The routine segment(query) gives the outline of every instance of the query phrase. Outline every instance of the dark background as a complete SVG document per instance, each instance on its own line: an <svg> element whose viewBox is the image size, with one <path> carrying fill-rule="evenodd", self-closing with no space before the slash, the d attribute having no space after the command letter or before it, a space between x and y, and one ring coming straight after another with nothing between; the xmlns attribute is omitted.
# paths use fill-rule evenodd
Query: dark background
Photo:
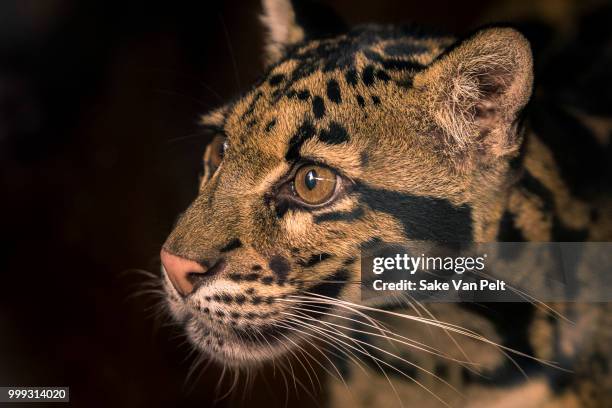
<svg viewBox="0 0 612 408"><path fill-rule="evenodd" d="M194 196L205 141L197 130L197 115L244 91L262 72L263 31L257 17L261 10L258 1L190 2L39 0L17 0L0 2L0 197L2 211L0 258L0 386L70 386L73 407L211 406L221 370L213 365L199 377L186 380L188 370L196 359L178 331L161 325L155 317L155 294L132 295L148 280L133 269L159 272L158 251L175 218ZM574 13L575 1L561 1L551 9L540 9L538 0L520 5L480 0L441 1L340 0L329 2L349 23L410 21L461 34L481 23L499 17L509 20L543 15L562 30L568 28L564 15ZM245 401L242 392L215 405L284 406L285 385L281 377L265 370L266 382L259 376ZM289 406L312 406L312 400L290 391ZM223 381L221 395L232 381Z"/></svg>

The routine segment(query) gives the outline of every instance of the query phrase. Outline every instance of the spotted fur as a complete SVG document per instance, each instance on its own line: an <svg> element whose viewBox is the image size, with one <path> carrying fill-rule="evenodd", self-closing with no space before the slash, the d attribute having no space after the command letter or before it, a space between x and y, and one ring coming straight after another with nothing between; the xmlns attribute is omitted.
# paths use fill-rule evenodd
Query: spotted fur
<svg viewBox="0 0 612 408"><path fill-rule="evenodd" d="M169 307L175 318L183 323L192 344L208 356L231 366L255 366L286 354L291 344L310 340L287 328L287 313L291 296L309 293L358 302L359 250L373 242L404 242L410 240L457 241L605 241L612 238L610 198L587 199L576 194L566 182L559 162L538 119L545 113L524 108L532 98L533 69L529 42L516 30L505 27L486 27L463 39L425 33L411 27L368 25L345 31L335 16L325 20L332 23L316 31L287 0L265 0L263 21L270 31L266 48L267 73L247 94L202 117L203 126L228 139L221 166L213 169L206 151L204 175L197 198L181 216L164 246L167 251L208 266L223 259L223 271L186 298L179 295L165 276ZM575 317L582 334L530 304L501 304L486 306L433 305L430 312L439 319L466 327L489 339L531 355L564 362L577 373L571 375L519 358L529 372L528 380L511 370L503 353L476 340L437 335L415 323L397 328L416 340L449 351L454 359L470 355L483 369L484 377L443 359L410 349L401 350L401 358L384 355L385 340L367 335L357 336L378 360L393 363L453 406L601 406L610 389L610 314L607 305L558 305L565 313ZM350 392L338 383L331 383L331 405L387 406L398 403L387 382L391 381L406 406L436 406L441 403L416 383L396 373L385 379L374 360L368 361L367 377L348 360L338 361L350 384ZM282 198L281 188L298 162L322 163L342 175L344 189L336 201L320 208L304 209ZM406 362L413 362L465 392L461 398L446 385ZM569 122L588 128L579 112L566 112ZM601 373L592 375L589 360L600 355ZM315 312L310 319L332 320Z"/></svg>

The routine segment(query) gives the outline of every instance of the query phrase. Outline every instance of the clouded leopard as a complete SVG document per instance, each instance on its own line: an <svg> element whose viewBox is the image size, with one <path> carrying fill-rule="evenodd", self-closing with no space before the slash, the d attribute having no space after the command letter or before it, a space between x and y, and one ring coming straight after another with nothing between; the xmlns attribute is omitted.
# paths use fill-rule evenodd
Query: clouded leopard
<svg viewBox="0 0 612 408"><path fill-rule="evenodd" d="M501 26L485 27L464 38L431 34L409 27L370 25L349 28L325 7L284 0L263 0L263 21L268 29L265 75L244 95L202 116L202 127L214 134L204 156L204 172L197 197L182 215L162 248L162 277L172 318L182 323L192 345L212 359L232 367L256 366L303 351L304 343L315 343L330 353L316 357L347 382L329 381L330 406L427 406L514 407L605 406L611 399L612 314L606 303L548 305L568 317L567 321L532 303L483 305L432 304L426 305L379 305L390 314L359 308L360 250L370 242L445 241L608 241L612 237L610 200L602 193L594 199L583 180L569 177L561 162L568 157L554 148L564 132L577 129L590 136L589 125L595 123L586 111L558 106L553 99L533 92L533 59L529 41L515 29ZM598 117L599 139L574 141L578 144L606 145L610 123ZM478 334L474 337L456 334L425 321L449 323ZM537 363L538 358L559 362L560 369ZM507 349L533 357L509 359ZM402 320L400 314L419 316L421 320Z"/></svg>

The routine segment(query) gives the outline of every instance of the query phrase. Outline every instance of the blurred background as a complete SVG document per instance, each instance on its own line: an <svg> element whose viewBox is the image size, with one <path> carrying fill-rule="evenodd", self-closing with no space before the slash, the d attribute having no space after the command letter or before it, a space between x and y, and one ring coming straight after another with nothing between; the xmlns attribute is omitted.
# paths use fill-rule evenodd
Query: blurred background
<svg viewBox="0 0 612 408"><path fill-rule="evenodd" d="M230 377L223 381L218 394L215 389L222 370L214 366L188 380L186 375L197 358L177 330L160 325L155 317L157 298L147 294L133 296L147 279L134 270L159 271L158 252L175 219L195 195L206 141L198 131L198 115L245 91L262 72L263 30L259 23L260 5L256 0L169 2L102 0L4 0L0 2L0 204L2 208L0 259L0 386L70 386L72 407L98 407L285 406L285 383L269 369L257 379L245 400L240 386L237 395L215 402L231 384ZM372 21L386 23L411 22L461 35L487 21L520 21L538 49L547 47L556 36L573 31L575 19L590 2L541 0L519 2L474 0L444 1L337 0L328 2L350 25ZM312 406L312 400L302 394L299 398L290 386L288 406ZM323 402L324 391L314 397Z"/></svg>

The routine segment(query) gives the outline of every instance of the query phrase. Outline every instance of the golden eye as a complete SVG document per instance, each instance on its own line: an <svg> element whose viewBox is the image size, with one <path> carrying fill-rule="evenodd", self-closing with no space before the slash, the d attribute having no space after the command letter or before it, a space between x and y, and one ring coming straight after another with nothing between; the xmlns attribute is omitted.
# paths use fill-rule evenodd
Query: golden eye
<svg viewBox="0 0 612 408"><path fill-rule="evenodd" d="M311 205L318 205L327 202L334 194L336 190L337 178L336 174L331 170L322 166L312 165L304 165L297 170L294 180L294 193L305 203Z"/></svg>

